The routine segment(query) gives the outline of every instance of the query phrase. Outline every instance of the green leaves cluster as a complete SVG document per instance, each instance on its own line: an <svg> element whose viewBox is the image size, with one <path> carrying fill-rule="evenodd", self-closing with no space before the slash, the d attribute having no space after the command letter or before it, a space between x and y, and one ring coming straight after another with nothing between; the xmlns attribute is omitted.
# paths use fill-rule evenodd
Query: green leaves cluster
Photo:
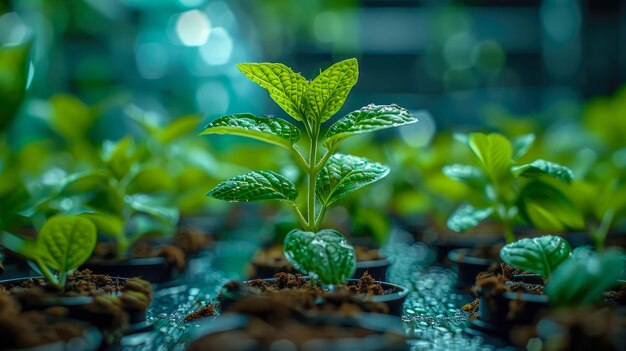
<svg viewBox="0 0 626 351"><path fill-rule="evenodd" d="M92 222L87 219L76 216L56 216L48 220L43 226L35 240L22 238L6 232L1 233L0 240L1 244L10 250L35 262L50 284L59 289L64 289L67 275L71 273L90 257L95 247L97 238L96 228Z"/></svg>
<svg viewBox="0 0 626 351"><path fill-rule="evenodd" d="M528 163L520 163L519 159L525 155L534 141L534 135L528 134L510 141L501 134L472 133L468 135L460 135L456 138L465 144L475 157L476 165L450 165L443 168L443 173L449 177L465 184L476 192L473 205L463 204L449 217L448 228L457 231L464 231L476 225L485 219L492 218L503 222L507 241L511 243L514 239L512 227L514 222L520 218L525 220L540 230L559 231L582 228L584 224L583 218L573 202L564 194L554 182L571 183L573 176L571 170L564 166L546 160L538 159Z"/></svg>
<svg viewBox="0 0 626 351"><path fill-rule="evenodd" d="M626 257L622 251L616 250L608 250L602 253L597 253L586 247L577 248L573 252L568 242L558 236L544 236L535 238L525 238L506 245L500 250L500 257L505 263L522 270L541 275L549 279L544 289L551 303L556 306L572 306L587 305L601 300L605 291L618 284L618 279L623 279Z"/></svg>
<svg viewBox="0 0 626 351"><path fill-rule="evenodd" d="M286 202L296 215L303 230L293 230L285 240L286 255L292 264L302 271L317 277L324 283L330 284L342 281L350 276L354 269L354 251L338 232L327 230L318 231L327 207L351 193L386 176L389 172L388 167L359 157L334 153L341 142L350 136L418 122L408 111L396 105L369 105L345 115L333 124L322 138L321 124L330 119L342 106L358 78L358 65L355 58L333 64L310 82L281 63L250 63L238 65L239 70L251 80L267 90L273 100L294 120L302 123L308 144L303 149L309 151L306 159L298 145L302 133L300 129L286 120L274 117L258 117L251 114L234 114L221 117L208 124L202 134L229 134L247 137L273 144L289 149L298 165L308 177L306 200L303 212L298 202L298 187L285 177L272 171L256 171L224 181L211 190L207 195L221 200L234 201L279 200ZM321 144L325 149L324 154L318 154Z"/></svg>

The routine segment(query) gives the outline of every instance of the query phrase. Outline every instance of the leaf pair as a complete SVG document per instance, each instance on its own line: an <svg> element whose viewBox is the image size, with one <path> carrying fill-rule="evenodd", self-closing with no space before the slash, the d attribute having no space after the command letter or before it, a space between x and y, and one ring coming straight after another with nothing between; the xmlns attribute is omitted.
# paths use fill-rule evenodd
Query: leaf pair
<svg viewBox="0 0 626 351"><path fill-rule="evenodd" d="M271 97L285 112L298 121L311 121L315 124L320 124L327 120L339 110L345 101L351 89L356 83L358 79L358 67L357 60L353 58L336 63L324 71L309 83L304 77L294 72L288 67L279 63L250 63L238 65L239 70L252 80L268 91Z"/></svg>
<svg viewBox="0 0 626 351"><path fill-rule="evenodd" d="M349 194L386 176L389 172L389 168L381 164L372 162L360 157L340 154L335 154L328 161L317 176L316 193L320 201L327 206L339 200ZM254 171L223 182L210 191L207 195L221 200L232 201L283 200L294 202L298 195L297 186L283 176L273 171Z"/></svg>
<svg viewBox="0 0 626 351"><path fill-rule="evenodd" d="M35 240L26 240L9 233L2 233L2 244L10 250L36 262L45 277L57 288L62 289L65 284L65 277L86 261L91 255L95 247L97 238L96 229L93 223L87 219L79 217L59 216L50 219L45 223ZM49 269L55 270L56 274L50 273Z"/></svg>

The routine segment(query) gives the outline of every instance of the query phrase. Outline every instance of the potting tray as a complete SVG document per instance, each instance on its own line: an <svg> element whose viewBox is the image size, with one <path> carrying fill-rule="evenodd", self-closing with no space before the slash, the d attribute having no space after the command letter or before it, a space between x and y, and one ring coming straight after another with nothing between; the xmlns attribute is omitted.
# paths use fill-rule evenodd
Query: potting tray
<svg viewBox="0 0 626 351"><path fill-rule="evenodd" d="M394 262L388 274L388 281L408 287L410 292L406 303L402 319L412 350L493 350L498 349L488 344L480 337L469 337L461 332L469 322L468 315L459 308L471 300L470 296L454 293L455 273L445 268L429 265L428 258L432 256L427 247L419 242L412 244L395 244L387 247L386 252ZM126 336L122 342L122 350L184 350L189 341L190 329L195 327L196 323L192 322L187 323L183 320L187 314L208 302L214 302L221 285L233 276L225 274L219 265L225 262L231 262L233 257L242 257L242 247L246 247L247 242L217 242L215 248L193 263L193 267L186 277L170 284L158 287L153 303L148 312L148 319L153 322L154 329L148 332Z"/></svg>

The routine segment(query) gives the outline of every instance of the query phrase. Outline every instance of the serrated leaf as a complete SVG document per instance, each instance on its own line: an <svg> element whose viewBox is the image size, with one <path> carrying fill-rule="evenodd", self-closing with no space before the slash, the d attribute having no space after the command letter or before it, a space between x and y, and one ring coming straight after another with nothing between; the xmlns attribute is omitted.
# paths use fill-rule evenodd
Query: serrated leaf
<svg viewBox="0 0 626 351"><path fill-rule="evenodd" d="M471 228L477 225L482 221L490 217L493 213L493 209L489 208L479 209L475 208L469 204L463 204L457 208L447 220L447 224L448 228L452 230L457 232L461 232Z"/></svg>
<svg viewBox="0 0 626 351"><path fill-rule="evenodd" d="M287 234L284 241L284 252L287 259L294 267L304 274L310 275L313 278L318 279L325 284L336 284L341 283L350 278L354 273L356 269L356 255L354 249L342 234L332 229L324 229L316 233L303 231L295 229Z"/></svg>
<svg viewBox="0 0 626 351"><path fill-rule="evenodd" d="M59 272L68 272L78 267L89 258L96 244L97 237L95 225L87 219L79 217L59 216L49 219L43 226L37 238L37 247L46 265Z"/></svg>
<svg viewBox="0 0 626 351"><path fill-rule="evenodd" d="M513 160L517 160L525 155L529 150L533 144L535 140L535 135L531 133L527 134L521 136L514 139L512 143L513 151Z"/></svg>
<svg viewBox="0 0 626 351"><path fill-rule="evenodd" d="M569 259L563 262L553 271L547 284L545 290L551 304L555 306L579 306L591 304L602 300L604 292L617 285L619 279L623 279L626 259L623 252L615 250L608 250L600 254L590 251L584 255L574 255Z"/></svg>
<svg viewBox="0 0 626 351"><path fill-rule="evenodd" d="M304 121L305 117L303 106L303 98L308 88L308 83L305 78L298 74L293 72L289 67L279 63L247 63L237 65L238 69L251 80L267 90L274 101L286 112L295 119L300 121Z"/></svg>
<svg viewBox="0 0 626 351"><path fill-rule="evenodd" d="M568 258L571 252L571 247L564 239L558 236L547 235L535 238L525 238L506 245L501 249L500 254L501 259L506 263L521 270L539 274L547 278L554 271L559 264Z"/></svg>
<svg viewBox="0 0 626 351"><path fill-rule="evenodd" d="M444 166L442 170L443 174L450 178L461 182L475 189L483 189L485 186L485 180L482 172L479 168L468 165L454 164L452 165Z"/></svg>
<svg viewBox="0 0 626 351"><path fill-rule="evenodd" d="M295 185L285 177L273 171L254 171L243 175L237 176L229 180L220 183L206 195L221 200L236 202L240 202L266 200L282 200L293 201L298 197L298 192Z"/></svg>
<svg viewBox="0 0 626 351"><path fill-rule="evenodd" d="M510 174L510 168L512 160L512 154L513 152L511 144L504 136L494 133L490 134L476 133L472 133L469 137L469 146L472 151L479 160L486 172L492 176L495 181L506 177Z"/></svg>
<svg viewBox="0 0 626 351"><path fill-rule="evenodd" d="M573 178L573 173L568 167L552 162L540 159L538 159L530 163L514 167L512 169L513 174L517 177L536 177L541 175L545 175L553 177L567 183L571 182Z"/></svg>
<svg viewBox="0 0 626 351"><path fill-rule="evenodd" d="M375 105L371 104L352 112L343 117L333 124L327 132L323 143L325 147L331 149L335 147L344 139L353 135L381 130L383 129L401 126L418 122L417 118L405 109L397 105Z"/></svg>
<svg viewBox="0 0 626 351"><path fill-rule="evenodd" d="M520 192L519 199L519 204L520 214L536 228L545 231L552 231L559 232L568 229L580 229L584 228L584 218L574 203L558 189L542 181L533 181L525 185Z"/></svg>
<svg viewBox="0 0 626 351"><path fill-rule="evenodd" d="M358 64L356 59L352 58L334 64L320 74L309 84L309 88L306 93L305 104L307 110L313 117L317 123L321 123L327 120L335 114L341 107L344 103L351 89L356 83L358 79Z"/></svg>
<svg viewBox="0 0 626 351"><path fill-rule="evenodd" d="M364 158L349 155L339 154L332 155L317 176L316 187L316 192L321 202L328 206L349 194L367 185L377 181L385 177L389 172L389 168L379 163L371 162Z"/></svg>
<svg viewBox="0 0 626 351"><path fill-rule="evenodd" d="M251 114L234 114L221 117L212 122L207 125L201 135L212 134L229 134L243 136L252 138L270 143L290 149L300 138L300 131L297 127L286 121L279 118L261 117L257 117Z"/></svg>

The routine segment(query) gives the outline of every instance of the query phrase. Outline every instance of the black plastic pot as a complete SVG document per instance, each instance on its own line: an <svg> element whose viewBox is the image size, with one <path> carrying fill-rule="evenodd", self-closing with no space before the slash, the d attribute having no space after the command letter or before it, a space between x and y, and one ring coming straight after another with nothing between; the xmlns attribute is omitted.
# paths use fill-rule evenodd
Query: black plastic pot
<svg viewBox="0 0 626 351"><path fill-rule="evenodd" d="M450 252L459 249L469 249L481 246L488 246L495 245L502 241L502 235L488 235L485 234L481 235L474 235L450 238L443 237L439 237L429 244L436 252L436 263L445 264L447 259L449 259Z"/></svg>
<svg viewBox="0 0 626 351"><path fill-rule="evenodd" d="M20 303L22 310L26 311L33 310L41 310L52 307L61 306L67 309L68 313L67 317L91 323L94 316L85 309L85 306L94 302L95 297L89 296L60 296L39 298L35 299L32 295L15 295L16 300ZM131 331L145 327L146 321L146 310L126 310L131 328ZM43 277L34 277L32 278L20 278L4 280L0 281L0 285L8 288L21 286L22 283L30 279L43 279ZM118 281L123 281L129 278L111 277Z"/></svg>
<svg viewBox="0 0 626 351"><path fill-rule="evenodd" d="M378 295L368 296L369 301L387 304L390 315L401 316L403 311L403 305L408 295L409 291L408 289L401 286L385 282L376 281L376 283L380 284L385 292L389 291L390 293L383 295ZM225 287L222 287L219 295L219 299L222 309L226 309L227 306L233 302L246 297L239 292L234 292L229 290ZM350 279L345 283L350 284L357 284L359 280L357 279ZM253 281L243 281L242 284L243 286ZM268 278L263 280L268 281L272 281L276 278Z"/></svg>
<svg viewBox="0 0 626 351"><path fill-rule="evenodd" d="M497 259L492 259L477 257L470 255L470 249L466 248L452 250L448 254L448 258L453 264L457 272L457 281L454 287L460 290L466 290L475 284L476 276L480 273L488 270L488 269L492 264L497 263Z"/></svg>
<svg viewBox="0 0 626 351"><path fill-rule="evenodd" d="M354 279L360 279L364 273L368 273L377 281L386 281L387 270L391 266L391 262L385 258L376 260L357 261L355 274L353 276Z"/></svg>
<svg viewBox="0 0 626 351"><path fill-rule="evenodd" d="M97 274L105 274L114 277L122 276L127 277L139 277L154 284L169 282L176 278L175 267L162 257L151 257L147 258L134 258L123 260L99 261L87 262L81 268L88 269Z"/></svg>
<svg viewBox="0 0 626 351"><path fill-rule="evenodd" d="M295 344L287 342L290 350L314 351L323 350L346 351L358 350L365 351L404 351L410 349L405 340L402 324L399 319L387 315L363 313L352 316L341 316L334 314L324 314L306 318L305 324L313 326L331 326L352 327L372 331L373 335L362 338L322 339L313 339L308 341L300 348L296 349ZM187 349L188 351L203 350L199 340L210 337L219 337L231 332L237 333L229 339L228 349L235 351L251 351L258 350L258 341L248 338L241 332L251 321L251 317L240 314L225 314L216 318L199 320L189 333L192 341ZM276 334L277 339L281 336Z"/></svg>

